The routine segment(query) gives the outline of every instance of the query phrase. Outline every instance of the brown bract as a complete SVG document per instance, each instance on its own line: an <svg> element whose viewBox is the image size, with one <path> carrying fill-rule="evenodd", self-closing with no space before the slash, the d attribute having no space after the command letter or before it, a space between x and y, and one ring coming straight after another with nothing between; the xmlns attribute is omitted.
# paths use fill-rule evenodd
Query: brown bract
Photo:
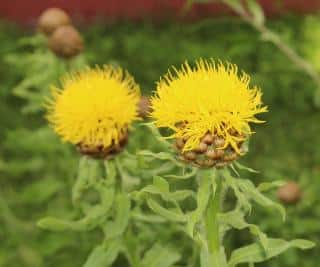
<svg viewBox="0 0 320 267"><path fill-rule="evenodd" d="M96 159L110 159L114 157L122 151L126 145L128 141L128 132L126 132L120 137L118 145L114 143L108 147L104 147L103 145L99 145L95 146L91 145L87 145L80 143L77 146L78 151L83 155L89 156Z"/></svg>
<svg viewBox="0 0 320 267"><path fill-rule="evenodd" d="M212 167L221 168L226 166L231 163L235 160L239 158L240 154L236 153L230 145L225 148L225 141L223 138L208 132L202 139L198 147L192 150L183 152L184 144L188 141L180 138L176 139L175 147L180 155L182 160L191 163L191 164L201 168L208 168ZM244 147L243 140L238 145L242 153L246 152Z"/></svg>
<svg viewBox="0 0 320 267"><path fill-rule="evenodd" d="M82 52L83 48L83 40L81 36L77 30L72 26L70 25L66 25L68 26L62 26L56 29L50 37L49 40L49 46L52 51L59 57L65 58L68 59L76 56Z"/></svg>
<svg viewBox="0 0 320 267"><path fill-rule="evenodd" d="M289 181L291 182L288 182L279 188L277 194L278 199L285 204L295 204L301 199L302 195L302 193L299 184L293 181Z"/></svg>
<svg viewBox="0 0 320 267"><path fill-rule="evenodd" d="M57 8L49 8L44 11L40 16L38 20L38 27L39 31L49 36L50 35L59 27L64 25L68 25L71 24L71 20L67 13L61 9Z"/></svg>

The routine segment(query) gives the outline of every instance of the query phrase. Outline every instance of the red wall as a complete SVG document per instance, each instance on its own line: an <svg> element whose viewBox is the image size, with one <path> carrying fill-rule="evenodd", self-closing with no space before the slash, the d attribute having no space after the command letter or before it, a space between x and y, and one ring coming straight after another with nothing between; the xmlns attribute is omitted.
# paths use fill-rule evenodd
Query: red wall
<svg viewBox="0 0 320 267"><path fill-rule="evenodd" d="M0 0L0 17L20 22L27 23L33 22L46 7L60 7L64 9L75 17L83 17L87 19L92 19L98 16L108 20L121 19L125 18L134 19L138 19L146 17L158 19L175 16L180 12L185 0ZM269 15L279 14L284 12L291 11L300 13L320 11L320 0L282 0L283 4L279 4L280 0L259 0ZM199 4L194 7L189 17L196 17L220 14L226 10L219 5L213 4L207 5Z"/></svg>

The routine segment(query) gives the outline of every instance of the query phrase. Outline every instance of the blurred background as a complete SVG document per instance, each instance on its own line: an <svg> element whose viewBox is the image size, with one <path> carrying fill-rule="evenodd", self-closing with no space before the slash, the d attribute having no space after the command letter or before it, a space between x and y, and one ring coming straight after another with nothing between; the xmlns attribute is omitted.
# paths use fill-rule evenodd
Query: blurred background
<svg viewBox="0 0 320 267"><path fill-rule="evenodd" d="M81 233L53 233L36 228L36 221L47 215L66 217L73 213L70 194L77 167L78 156L73 147L61 143L44 120L43 100L49 93L50 84L55 84L66 71L81 68L86 65L118 64L129 70L141 87L146 96L151 95L157 80L171 65L179 65L186 60L192 61L201 57L233 62L252 76L252 83L262 88L264 94L263 98L270 111L262 117L268 122L258 126L250 145L250 153L242 159L243 163L261 172L251 176L255 184L264 181L284 180L288 182L280 191L269 194L285 205L288 213L287 221L283 224L280 218L259 209L251 219L272 236L279 236L286 239L306 238L319 243L320 239L320 137L320 0L281 0L241 1L240 7L231 5L237 1L181 0L94 0L88 1L64 0L0 0L0 7L0 249L0 267L81 267L90 251L100 238L99 232ZM317 247L309 252L292 250L278 258L256 266L275 267L319 267L320 249ZM53 7L62 9L69 17L53 12L53 17L58 16L62 25L69 25L72 19L75 28L52 32L52 18L43 18L44 11ZM228 245L235 247L246 242L248 238L245 232L227 238ZM141 133L138 129L134 141L137 147L145 147ZM125 267L120 258L113 266ZM171 266L186 266L181 262Z"/></svg>

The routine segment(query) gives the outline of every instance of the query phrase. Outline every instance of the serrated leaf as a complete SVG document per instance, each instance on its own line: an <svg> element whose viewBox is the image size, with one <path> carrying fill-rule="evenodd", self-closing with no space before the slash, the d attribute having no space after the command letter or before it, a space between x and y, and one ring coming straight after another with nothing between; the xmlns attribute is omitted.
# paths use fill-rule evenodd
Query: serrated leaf
<svg viewBox="0 0 320 267"><path fill-rule="evenodd" d="M240 189L250 198L260 205L264 207L269 207L278 210L281 215L283 220L285 220L286 214L285 210L283 206L273 201L262 194L254 185L250 180L240 179L236 179L237 183Z"/></svg>
<svg viewBox="0 0 320 267"><path fill-rule="evenodd" d="M278 180L280 181L266 182L262 183L258 185L257 189L261 192L264 192L270 190L274 188L277 188L285 184L285 183L286 182Z"/></svg>
<svg viewBox="0 0 320 267"><path fill-rule="evenodd" d="M107 222L103 228L105 235L107 239L113 238L122 234L125 230L128 224L130 216L130 209L131 205L130 200L126 194L118 194L115 201L115 205L116 215L115 220L111 222Z"/></svg>
<svg viewBox="0 0 320 267"><path fill-rule="evenodd" d="M243 208L245 211L250 213L252 208L250 203L247 197L239 188L237 184L237 179L239 178L234 178L227 172L225 172L225 175L224 175L226 183L233 191L238 201L237 204L238 206Z"/></svg>
<svg viewBox="0 0 320 267"><path fill-rule="evenodd" d="M92 251L83 267L106 267L111 266L116 259L118 255L121 250L121 244L120 240L115 239L117 240L110 241L106 244L105 244L98 246Z"/></svg>
<svg viewBox="0 0 320 267"><path fill-rule="evenodd" d="M240 248L232 252L228 265L228 267L233 267L237 265L242 263L246 263L250 262L255 263L264 261L276 256L286 251L287 249L292 248L308 249L313 248L315 244L310 241L298 239L290 241L279 239L268 239L267 246L265 250L258 244L256 243Z"/></svg>
<svg viewBox="0 0 320 267"><path fill-rule="evenodd" d="M50 217L45 218L38 221L37 225L41 228L54 231L64 231L68 230L75 231L89 231L93 229L102 223L106 218L108 214L107 213L111 206L99 205L95 206L91 207L87 214L84 218L77 221L72 221L66 220Z"/></svg>
<svg viewBox="0 0 320 267"><path fill-rule="evenodd" d="M152 210L156 213L171 221L181 222L185 222L187 219L187 217L183 214L179 212L179 213L175 211L167 209L162 206L155 201L150 198L148 200L147 198L147 203L151 210Z"/></svg>
<svg viewBox="0 0 320 267"><path fill-rule="evenodd" d="M167 248L157 243L151 249L146 252L143 259L142 260L142 264L141 262L142 267L168 267L173 266L173 264L179 261L181 257L181 255L176 251L172 248Z"/></svg>
<svg viewBox="0 0 320 267"><path fill-rule="evenodd" d="M138 194L141 192L145 192L150 194L159 195L160 195L162 199L166 201L170 201L174 203L178 202L176 201L181 201L188 197L193 196L194 196L194 192L190 190L178 190L174 192L164 192L157 187L153 185L148 185L135 195L139 198L140 197L142 196Z"/></svg>
<svg viewBox="0 0 320 267"><path fill-rule="evenodd" d="M142 150L137 153L146 157L150 157L156 159L164 160L168 160L174 163L178 166L183 166L183 164L177 160L173 154L172 153L164 152L154 153L150 151L146 150Z"/></svg>

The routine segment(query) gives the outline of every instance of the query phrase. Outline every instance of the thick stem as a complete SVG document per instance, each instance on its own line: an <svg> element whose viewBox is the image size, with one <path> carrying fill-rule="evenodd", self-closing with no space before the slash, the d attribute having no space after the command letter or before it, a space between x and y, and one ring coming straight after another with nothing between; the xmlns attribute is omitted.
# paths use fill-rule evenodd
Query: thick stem
<svg viewBox="0 0 320 267"><path fill-rule="evenodd" d="M217 174L216 181L216 187L212 189L216 191L211 193L212 194L209 200L209 202L206 214L206 229L208 242L208 246L209 252L214 253L214 254L219 253L220 248L219 227L218 221L217 219L221 201L221 190L222 188L221 183L221 179Z"/></svg>
<svg viewBox="0 0 320 267"><path fill-rule="evenodd" d="M218 216L223 199L223 194L222 177L220 171L216 171L216 176L214 177L215 181L212 184L212 190L207 209L205 216L205 225L207 238L208 250L208 256L210 267L223 267L223 262L221 258L222 255L221 250L221 244L222 240L221 240L219 227Z"/></svg>

